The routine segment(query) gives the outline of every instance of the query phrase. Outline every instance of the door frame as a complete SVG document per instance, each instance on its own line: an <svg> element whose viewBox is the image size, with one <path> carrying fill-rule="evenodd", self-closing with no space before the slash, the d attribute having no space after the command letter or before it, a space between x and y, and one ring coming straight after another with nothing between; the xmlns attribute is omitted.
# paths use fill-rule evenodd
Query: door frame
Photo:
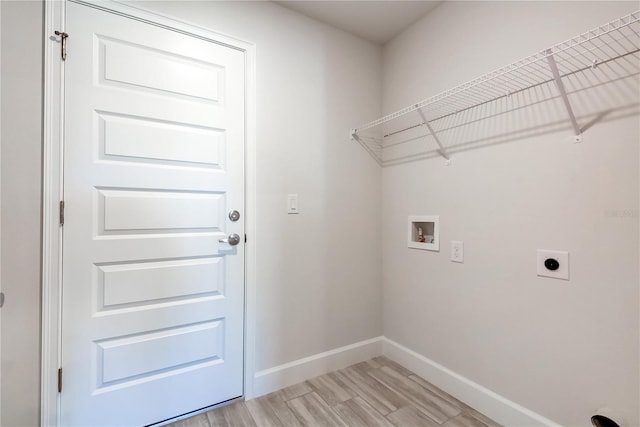
<svg viewBox="0 0 640 427"><path fill-rule="evenodd" d="M41 359L41 426L60 426L60 395L58 391L58 369L61 365L62 267L62 228L59 224L59 203L62 199L63 190L64 92L64 64L60 57L60 44L53 31L64 31L66 3L70 1L135 19L242 51L245 57L245 232L249 237L245 246L244 369L244 398L253 398L253 381L255 374L256 290L256 77L256 44L215 32L197 25L114 0L45 0L44 40L45 46L44 70L43 175L42 204L42 326Z"/></svg>
<svg viewBox="0 0 640 427"><path fill-rule="evenodd" d="M1 194L2 185L1 184L1 158L2 144L1 131L0 134L0 242L2 241L1 238L2 233L1 230L2 219L1 200L2 199ZM0 383L1 385L2 371L2 310L0 305ZM0 426L2 423L2 388L0 385ZM0 295L3 291L2 280L2 269L1 256L0 259ZM1 103L2 95L1 78L0 80L0 130L1 128L1 116L2 118ZM0 2L0 36L2 27L1 23L2 19L1 18L2 14L1 12L2 8L1 1ZM1 50L1 42L0 45L0 71L1 69L1 57L2 59Z"/></svg>

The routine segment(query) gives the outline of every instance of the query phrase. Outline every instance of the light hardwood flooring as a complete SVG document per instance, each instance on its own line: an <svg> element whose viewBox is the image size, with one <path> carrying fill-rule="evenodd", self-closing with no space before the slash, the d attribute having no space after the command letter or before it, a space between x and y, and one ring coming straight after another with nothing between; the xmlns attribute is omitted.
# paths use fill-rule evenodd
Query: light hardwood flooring
<svg viewBox="0 0 640 427"><path fill-rule="evenodd" d="M498 424L399 365L384 357L379 357L357 364L344 369L332 372L249 401L241 401L189 418L173 423L170 427L271 427L324 426L371 427L376 426L391 427L396 426L411 427L499 427Z"/></svg>

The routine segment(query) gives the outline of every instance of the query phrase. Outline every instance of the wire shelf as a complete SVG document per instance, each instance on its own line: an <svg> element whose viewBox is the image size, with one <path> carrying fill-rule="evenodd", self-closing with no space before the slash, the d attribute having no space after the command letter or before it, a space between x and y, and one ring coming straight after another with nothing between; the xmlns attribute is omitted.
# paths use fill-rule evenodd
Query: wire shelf
<svg viewBox="0 0 640 427"><path fill-rule="evenodd" d="M462 126L467 121L478 121L482 114L507 104L522 103L522 97L532 98L531 93L545 92L544 99L564 104L564 116L569 118L578 143L584 128L579 126L570 97L575 98L576 94L588 88L601 86L610 81L616 81L640 75L640 11L636 11L506 66L351 130L352 138L359 142L381 166L395 163L398 159L385 157L385 150L395 145L394 140L408 141L423 137L432 138L437 145L435 152L448 160L447 147L439 134L444 129ZM583 76L587 71L591 75Z"/></svg>

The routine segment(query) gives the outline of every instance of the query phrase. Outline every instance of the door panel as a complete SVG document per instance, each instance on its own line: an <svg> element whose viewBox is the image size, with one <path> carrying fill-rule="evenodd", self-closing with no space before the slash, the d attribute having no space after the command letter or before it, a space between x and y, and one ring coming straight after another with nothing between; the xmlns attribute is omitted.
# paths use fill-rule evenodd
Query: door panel
<svg viewBox="0 0 640 427"><path fill-rule="evenodd" d="M101 265L97 265L98 273L98 285L99 305L100 309L111 309L119 307L156 303L160 301L176 300L191 297L209 295L222 295L224 291L224 257L210 257L185 260ZM146 285L153 282L153 286Z"/></svg>
<svg viewBox="0 0 640 427"><path fill-rule="evenodd" d="M214 64L175 54L162 50L157 50L146 46L127 43L122 40L111 40L100 37L99 40L101 52L98 69L103 84L117 84L126 85L135 90L146 89L153 89L166 92L171 96L177 94L216 102L220 101L219 94L220 75L222 70ZM154 70L153 74L148 72Z"/></svg>
<svg viewBox="0 0 640 427"><path fill-rule="evenodd" d="M163 161L177 166L196 167L223 168L224 150L224 132L218 129L197 127L175 123L165 123L152 120L147 118L116 116L103 113L100 117L101 134L100 145L100 152L104 160L121 161L143 161L159 163Z"/></svg>
<svg viewBox="0 0 640 427"><path fill-rule="evenodd" d="M143 189L97 189L99 200L98 224L100 224L98 234L121 234L152 233L164 230L168 230L175 233L185 230L201 230L220 231L225 222L224 215L224 194L211 192L207 193L182 191L147 191Z"/></svg>
<svg viewBox="0 0 640 427"><path fill-rule="evenodd" d="M222 357L224 320L203 322L195 325L183 326L157 331L150 331L132 336L111 338L97 342L101 371L101 383L97 387L101 388L116 383L129 382L152 375L159 372L180 368L208 361L219 361ZM179 352L174 349L188 347L190 352Z"/></svg>
<svg viewBox="0 0 640 427"><path fill-rule="evenodd" d="M83 5L67 3L68 56L65 65L65 99L63 273L62 350L64 381L61 402L62 425L143 425L157 422L243 395L244 245L232 246L218 241L231 233L244 234L243 221L230 222L227 211L244 209L244 53L224 46Z"/></svg>

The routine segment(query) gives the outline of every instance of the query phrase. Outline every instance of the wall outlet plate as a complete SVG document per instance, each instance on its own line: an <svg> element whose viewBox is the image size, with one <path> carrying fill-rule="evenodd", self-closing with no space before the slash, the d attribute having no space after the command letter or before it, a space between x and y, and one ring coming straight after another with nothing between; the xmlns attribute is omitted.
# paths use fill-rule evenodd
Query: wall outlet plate
<svg viewBox="0 0 640 427"><path fill-rule="evenodd" d="M290 214L299 214L298 203L298 194L288 194L287 197L287 213Z"/></svg>
<svg viewBox="0 0 640 427"><path fill-rule="evenodd" d="M464 246L462 241L451 241L451 249L450 260L453 262L463 263L464 261Z"/></svg>
<svg viewBox="0 0 640 427"><path fill-rule="evenodd" d="M543 250L537 249L537 275L541 277L547 277L565 280L569 280L569 253L565 251Z"/></svg>

